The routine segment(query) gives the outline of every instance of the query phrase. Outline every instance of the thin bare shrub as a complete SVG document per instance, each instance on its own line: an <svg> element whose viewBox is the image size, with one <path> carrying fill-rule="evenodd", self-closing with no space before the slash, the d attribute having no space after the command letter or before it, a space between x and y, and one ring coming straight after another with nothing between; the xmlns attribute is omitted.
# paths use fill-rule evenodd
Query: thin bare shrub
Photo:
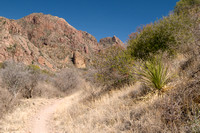
<svg viewBox="0 0 200 133"><path fill-rule="evenodd" d="M59 89L54 86L52 82L40 81L39 81L37 85L35 87L32 93L33 98L39 97L46 98L62 97L66 96L64 95L66 94Z"/></svg>
<svg viewBox="0 0 200 133"><path fill-rule="evenodd" d="M74 69L67 68L63 70L56 74L56 77L55 75L54 81L55 87L59 88L60 90L66 93L71 93L76 90L82 89L84 86L84 82L79 73L78 70Z"/></svg>
<svg viewBox="0 0 200 133"><path fill-rule="evenodd" d="M27 67L23 64L17 63L11 61L11 62L4 62L5 68L1 70L2 85L9 90L10 93L15 97L19 95L22 95L23 97L30 98L32 97L32 91L37 84L38 78L36 74L31 73L31 71L27 69Z"/></svg>

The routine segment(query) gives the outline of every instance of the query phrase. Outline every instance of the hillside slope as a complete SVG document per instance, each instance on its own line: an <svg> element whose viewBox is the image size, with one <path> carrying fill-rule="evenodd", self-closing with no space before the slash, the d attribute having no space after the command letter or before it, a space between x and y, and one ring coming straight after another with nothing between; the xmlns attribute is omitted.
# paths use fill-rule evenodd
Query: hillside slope
<svg viewBox="0 0 200 133"><path fill-rule="evenodd" d="M76 29L68 23L62 18L50 15L45 15L41 13L34 13L17 20L11 20L0 16L0 62L11 59L13 59L18 62L22 62L26 64L35 64L41 67L51 69L51 70L63 68L75 65L76 67L81 68L85 68L89 62L90 58L97 52L109 44L109 40L104 41L104 44L98 43L95 37L88 33L84 31L80 31ZM118 38L114 36L113 38L122 44L123 44Z"/></svg>

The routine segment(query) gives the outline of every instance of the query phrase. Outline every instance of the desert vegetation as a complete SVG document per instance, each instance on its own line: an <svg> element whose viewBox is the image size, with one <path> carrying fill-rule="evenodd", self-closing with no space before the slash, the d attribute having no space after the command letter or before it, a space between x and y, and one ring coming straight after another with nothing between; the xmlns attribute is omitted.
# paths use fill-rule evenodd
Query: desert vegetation
<svg viewBox="0 0 200 133"><path fill-rule="evenodd" d="M97 79L102 85L106 85L108 87L118 88L123 85L126 84L131 84L133 81L133 61L128 54L124 48L119 46L112 46L114 47L110 47L103 51L99 52L93 62L93 65L96 70L96 73L98 74L95 75Z"/></svg>
<svg viewBox="0 0 200 133"><path fill-rule="evenodd" d="M42 70L39 66L35 65L29 65L27 66L22 63L18 63L11 60L12 61L8 61L1 63L0 74L0 83L1 87L0 88L1 102L0 107L1 105L1 112L0 116L5 113L5 111L9 110L12 111L13 106L17 105L21 98L22 99L27 99L40 97L47 98L62 97L66 96L70 94L75 90L77 90L84 87L83 85L82 87L84 81L82 79L75 69L66 69L59 71L61 72L54 73L47 70Z"/></svg>
<svg viewBox="0 0 200 133"><path fill-rule="evenodd" d="M79 98L69 106L65 105L55 113L51 120L52 129L57 129L58 132L88 132L132 132L137 133L178 132L192 132L196 133L200 132L200 37L199 39L200 32L199 28L200 20L200 0L180 0L169 15L150 24L138 28L137 32L131 34L127 42L127 48L120 46L111 46L100 51L90 60L90 65L87 69L67 68L57 71L42 70L39 66L33 64L28 66L12 61L0 63L0 119L6 111L12 112L15 107L17 107L21 99L47 98L63 97L68 96L81 90L81 94Z"/></svg>
<svg viewBox="0 0 200 133"><path fill-rule="evenodd" d="M62 110L56 114L63 114L63 116L55 115L54 118L63 124L56 125L56 128L60 128L60 131L77 132L164 132L200 132L199 120L200 116L199 95L200 91L199 80L200 74L199 65L199 35L198 27L199 23L199 1L191 0L182 0L177 3L174 11L167 16L155 22L139 28L137 32L130 35L127 49L122 49L119 47L113 47L101 52L94 62L94 66L97 72L96 77L97 82L100 82L100 85L106 85L109 91L100 95L93 95L98 92L91 89L92 94L89 94L94 98L86 99L79 103L78 106L73 106L71 110Z"/></svg>

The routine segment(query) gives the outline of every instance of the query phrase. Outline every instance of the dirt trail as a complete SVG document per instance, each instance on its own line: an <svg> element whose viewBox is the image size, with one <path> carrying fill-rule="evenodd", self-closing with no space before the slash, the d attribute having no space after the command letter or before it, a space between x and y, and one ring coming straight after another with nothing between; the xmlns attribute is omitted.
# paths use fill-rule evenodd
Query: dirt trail
<svg viewBox="0 0 200 133"><path fill-rule="evenodd" d="M37 98L33 99L22 99L19 104L19 105L14 108L12 112L8 112L1 120L0 118L0 133L54 133L57 131L56 130L52 124L51 126L52 121L51 117L58 111L63 109L63 107L68 107L65 109L67 109L74 105L80 98L81 91L80 91L64 98L56 99Z"/></svg>
<svg viewBox="0 0 200 133"><path fill-rule="evenodd" d="M48 126L48 120L57 107L57 105L62 101L60 100L61 101L57 100L52 104L48 105L39 112L35 118L34 118L33 122L32 126L33 125L31 133L46 133L50 132L48 130L47 124Z"/></svg>
<svg viewBox="0 0 200 133"><path fill-rule="evenodd" d="M69 107L75 102L73 101L77 101L77 100L79 93L75 93L77 94L74 94L70 96L63 99L59 99L54 101L54 102L50 104L45 106L45 107L41 109L39 113L37 113L35 117L34 118L34 119L30 125L32 125L31 132L32 133L48 133L53 132L50 125L49 124L50 122L49 121L54 112L56 112L56 110L58 110L61 105L62 107L62 104L65 104L65 106Z"/></svg>

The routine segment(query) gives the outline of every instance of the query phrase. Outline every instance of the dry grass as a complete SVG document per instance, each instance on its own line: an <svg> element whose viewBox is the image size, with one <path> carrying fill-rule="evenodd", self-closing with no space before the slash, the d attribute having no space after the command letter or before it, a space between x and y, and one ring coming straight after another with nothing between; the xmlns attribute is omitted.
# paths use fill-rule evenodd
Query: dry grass
<svg viewBox="0 0 200 133"><path fill-rule="evenodd" d="M104 133L123 132L127 133L134 132L134 133L147 132L151 133L158 132L196 132L200 131L199 123L200 123L199 119L200 115L197 111L199 109L199 98L200 94L199 87L199 63L195 61L192 66L195 71L187 74L189 75L184 85L178 82L171 82L175 84L172 89L160 96L156 95L156 93L150 93L150 90L138 82L134 85L111 91L105 93L101 93L102 89L101 87L97 88L90 85L90 83L84 83L83 92L78 98L71 101L67 101L61 104L51 120L50 124L53 132L87 133L89 132L93 133L100 132ZM5 132L25 132L29 131L27 121L37 113L38 109L52 101L54 99L38 99L21 100L20 104L14 107L12 112L8 112L0 121L0 131ZM40 82L35 88L35 96L43 97L54 96L59 96L60 94L54 86L45 82Z"/></svg>
<svg viewBox="0 0 200 133"><path fill-rule="evenodd" d="M158 132L200 132L199 120L198 120L200 116L198 110L200 109L199 102L199 98L200 94L199 87L200 87L199 82L192 80L191 82L187 82L184 84L180 84L178 81L172 83L177 85L172 86L174 88L169 90L160 96L155 93L150 93L145 87L138 83L132 86L126 87L119 90L113 90L108 93L102 95L97 97L93 94L98 92L97 90L89 91L94 93L89 93L85 98L88 100L83 100L79 102L75 103L69 108L64 107L56 112L52 120L53 125L55 125L54 129L59 132L81 133L85 133L89 132L93 133L100 132L105 133L121 132L125 132L129 133L132 132L136 133L145 132L153 133ZM86 98L92 95L92 98L88 99ZM90 87L87 89L90 90Z"/></svg>
<svg viewBox="0 0 200 133"><path fill-rule="evenodd" d="M124 130L129 126L131 120L130 119L130 112L131 110L129 105L128 104L132 101L128 101L124 100L124 96L126 96L130 94L134 91L138 89L140 85L138 83L136 86L128 87L123 90L117 90L113 91L108 94L106 94L100 98L92 101L83 101L75 104L69 109L63 108L63 109L56 112L52 121L54 121L55 128L56 128L58 132L68 132L72 133L85 132L114 132ZM125 125L121 124L124 123Z"/></svg>

